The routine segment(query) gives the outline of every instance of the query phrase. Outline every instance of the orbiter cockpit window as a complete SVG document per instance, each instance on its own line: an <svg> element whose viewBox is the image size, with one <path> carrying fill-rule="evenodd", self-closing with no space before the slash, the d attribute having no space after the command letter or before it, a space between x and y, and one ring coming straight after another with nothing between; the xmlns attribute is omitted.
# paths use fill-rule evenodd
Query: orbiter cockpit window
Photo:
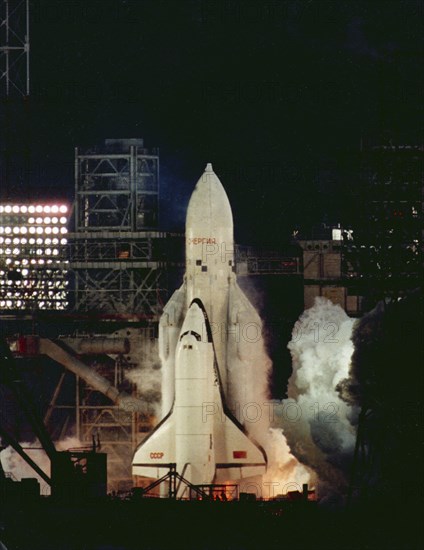
<svg viewBox="0 0 424 550"><path fill-rule="evenodd" d="M183 337L190 334L194 336L197 339L195 340L201 341L201 337L197 332L191 331L186 331L181 335L179 340L181 341Z"/></svg>

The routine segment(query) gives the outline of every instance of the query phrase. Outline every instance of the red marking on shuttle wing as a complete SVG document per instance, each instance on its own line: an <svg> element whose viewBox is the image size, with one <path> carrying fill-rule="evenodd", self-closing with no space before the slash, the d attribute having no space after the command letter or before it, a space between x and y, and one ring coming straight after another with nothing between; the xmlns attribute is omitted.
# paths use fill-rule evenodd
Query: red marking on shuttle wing
<svg viewBox="0 0 424 550"><path fill-rule="evenodd" d="M234 459L238 459L247 458L247 452L245 451L233 451L233 457Z"/></svg>

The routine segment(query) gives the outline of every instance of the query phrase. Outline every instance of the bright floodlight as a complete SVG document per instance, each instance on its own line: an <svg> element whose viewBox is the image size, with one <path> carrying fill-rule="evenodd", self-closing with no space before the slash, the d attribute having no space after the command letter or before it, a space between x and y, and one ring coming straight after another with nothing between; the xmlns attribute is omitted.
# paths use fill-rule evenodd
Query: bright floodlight
<svg viewBox="0 0 424 550"><path fill-rule="evenodd" d="M66 292L67 282L65 278L69 262L62 260L63 252L63 246L67 244L67 239L60 239L62 233L66 233L67 215L68 209L66 205L57 204L51 205L38 204L22 205L18 204L0 204L0 267L5 266L0 276L0 305L5 309L17 310L34 309L34 302L37 308L58 309L65 309L68 305ZM4 276L9 272L10 278Z"/></svg>
<svg viewBox="0 0 424 550"><path fill-rule="evenodd" d="M334 240L338 241L342 240L342 233L341 229L335 228L333 228L332 231L332 240Z"/></svg>

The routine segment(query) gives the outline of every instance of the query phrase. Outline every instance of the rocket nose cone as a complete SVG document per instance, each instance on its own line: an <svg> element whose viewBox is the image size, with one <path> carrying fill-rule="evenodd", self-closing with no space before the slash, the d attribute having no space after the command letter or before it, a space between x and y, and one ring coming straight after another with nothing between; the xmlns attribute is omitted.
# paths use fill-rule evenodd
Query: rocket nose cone
<svg viewBox="0 0 424 550"><path fill-rule="evenodd" d="M199 179L191 196L188 206L186 220L186 231L190 229L198 232L202 235L209 236L216 233L216 228L221 227L233 227L232 213L229 201L221 182L218 177L212 169L212 164L208 163L204 172ZM200 236L192 234L194 237Z"/></svg>

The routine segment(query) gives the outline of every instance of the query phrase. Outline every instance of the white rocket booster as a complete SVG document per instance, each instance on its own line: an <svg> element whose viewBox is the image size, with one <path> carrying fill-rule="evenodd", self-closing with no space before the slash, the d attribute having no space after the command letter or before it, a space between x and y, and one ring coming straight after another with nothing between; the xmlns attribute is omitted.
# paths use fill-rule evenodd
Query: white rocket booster
<svg viewBox="0 0 424 550"><path fill-rule="evenodd" d="M154 477L164 474L170 463L176 463L178 472L195 485L220 480L238 479L265 473L266 457L263 451L246 436L242 426L229 411L234 407L228 387L229 381L235 382L231 362L243 360L242 322L261 327L260 318L236 282L234 256L233 223L231 207L221 182L208 163L189 200L186 221L186 270L183 284L172 296L165 307L159 325L159 353L162 364L162 420L152 433L138 448L133 459L133 474Z"/></svg>

